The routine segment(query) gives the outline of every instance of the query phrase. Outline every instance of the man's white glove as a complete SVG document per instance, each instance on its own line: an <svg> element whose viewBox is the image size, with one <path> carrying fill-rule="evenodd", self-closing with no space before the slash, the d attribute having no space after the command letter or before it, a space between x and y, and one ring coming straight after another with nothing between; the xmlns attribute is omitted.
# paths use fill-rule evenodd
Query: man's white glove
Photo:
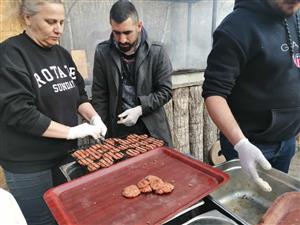
<svg viewBox="0 0 300 225"><path fill-rule="evenodd" d="M142 114L142 108L141 106L137 106L137 107L132 108L125 111L119 115L117 116L121 119L116 123L120 124L123 124L127 126L131 126L135 125L138 119Z"/></svg>
<svg viewBox="0 0 300 225"><path fill-rule="evenodd" d="M259 163L262 167L262 168L266 170L270 170L272 168L271 165L258 148L254 145L249 142L248 139L244 138L239 141L234 147L234 148L238 153L242 169L246 172L246 174L253 178L254 182L263 190L267 192L271 192L273 190L272 189L268 183L261 178L259 176L256 169L256 163Z"/></svg>
<svg viewBox="0 0 300 225"><path fill-rule="evenodd" d="M99 132L101 135L101 136L105 137L107 131L107 127L106 126L103 122L101 118L97 113L96 115L95 115L91 118L90 123L91 124L97 127L98 127L99 131Z"/></svg>
<svg viewBox="0 0 300 225"><path fill-rule="evenodd" d="M95 139L98 139L100 136L99 128L97 126L91 125L87 123L83 123L83 124L78 125L69 129L69 132L67 138L68 140L72 139L83 138L87 136L91 136Z"/></svg>

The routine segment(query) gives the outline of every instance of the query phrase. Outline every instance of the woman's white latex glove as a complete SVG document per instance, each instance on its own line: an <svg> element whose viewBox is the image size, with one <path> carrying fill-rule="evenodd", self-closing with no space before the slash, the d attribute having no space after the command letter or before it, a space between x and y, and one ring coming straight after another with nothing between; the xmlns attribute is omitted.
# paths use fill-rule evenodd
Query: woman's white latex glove
<svg viewBox="0 0 300 225"><path fill-rule="evenodd" d="M246 174L250 176L259 187L263 190L267 192L271 192L272 190L271 186L265 181L261 178L259 176L257 172L256 165L257 163L260 164L262 168L266 170L270 170L272 167L271 165L261 152L260 149L248 141L247 137L239 141L234 147L234 148L238 153L242 169L246 172Z"/></svg>
<svg viewBox="0 0 300 225"><path fill-rule="evenodd" d="M0 224L7 225L27 225L26 221L14 197L8 192L1 188L0 189Z"/></svg>
<svg viewBox="0 0 300 225"><path fill-rule="evenodd" d="M87 123L83 123L83 124L78 125L70 128L69 131L67 138L68 140L70 139L74 139L83 138L88 136L92 136L95 140L96 139L100 138L100 132L98 127L93 125L91 125Z"/></svg>
<svg viewBox="0 0 300 225"><path fill-rule="evenodd" d="M135 125L138 119L142 114L142 108L141 106L137 106L137 107L132 108L125 111L119 115L117 116L121 119L116 123L120 124L123 124L127 126L131 126Z"/></svg>
<svg viewBox="0 0 300 225"><path fill-rule="evenodd" d="M101 134L104 138L105 136L107 131L107 127L106 126L103 122L101 118L97 113L96 115L95 115L91 118L90 123L91 124L97 127L98 127L100 135Z"/></svg>

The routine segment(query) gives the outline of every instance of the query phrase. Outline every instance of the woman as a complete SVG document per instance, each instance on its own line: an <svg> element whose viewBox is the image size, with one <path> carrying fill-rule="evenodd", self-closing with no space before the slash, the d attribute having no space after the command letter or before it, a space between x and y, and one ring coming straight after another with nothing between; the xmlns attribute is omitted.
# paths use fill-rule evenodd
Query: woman
<svg viewBox="0 0 300 225"><path fill-rule="evenodd" d="M67 151L77 146L75 139L90 136L97 138L101 135L104 136L107 130L101 119L88 101L84 86L84 82L68 52L57 44L62 33L64 24L64 7L61 0L22 0L20 8L20 15L24 22L25 30L22 34L8 39L0 44L0 159L0 165L4 168L7 184L11 192L17 201L29 225L38 224L56 224L42 198L44 192L59 182L58 166L67 158ZM90 124L77 125L77 113L84 117Z"/></svg>

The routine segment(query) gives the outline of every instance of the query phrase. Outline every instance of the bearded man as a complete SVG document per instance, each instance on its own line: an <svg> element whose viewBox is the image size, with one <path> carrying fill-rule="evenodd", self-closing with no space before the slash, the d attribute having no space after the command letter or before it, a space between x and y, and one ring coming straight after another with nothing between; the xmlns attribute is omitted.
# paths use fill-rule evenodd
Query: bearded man
<svg viewBox="0 0 300 225"><path fill-rule="evenodd" d="M163 107L172 97L172 85L171 80L172 66L169 58L161 43L150 41L136 10L135 6L130 1L124 0L118 0L112 7L110 13L110 22L112 30L110 39L99 44L96 48L94 62L92 96L92 103L108 128L107 137L123 137L133 133L140 134L148 134L154 137L164 140L168 146L172 146L172 141L171 134L165 111Z"/></svg>

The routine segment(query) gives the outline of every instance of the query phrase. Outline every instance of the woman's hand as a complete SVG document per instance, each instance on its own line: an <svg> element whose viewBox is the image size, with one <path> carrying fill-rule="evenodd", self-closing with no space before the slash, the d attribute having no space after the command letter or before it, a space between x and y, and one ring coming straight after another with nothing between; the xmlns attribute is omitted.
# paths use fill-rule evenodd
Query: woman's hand
<svg viewBox="0 0 300 225"><path fill-rule="evenodd" d="M68 140L72 139L83 138L88 136L92 136L95 140L96 139L100 138L100 134L99 129L97 126L88 124L89 123L84 123L70 128L68 133L67 138Z"/></svg>
<svg viewBox="0 0 300 225"><path fill-rule="evenodd" d="M93 116L90 121L90 124L95 126L99 129L99 133L100 133L102 137L105 137L107 130L107 128L103 122L101 118L101 117L97 114Z"/></svg>

